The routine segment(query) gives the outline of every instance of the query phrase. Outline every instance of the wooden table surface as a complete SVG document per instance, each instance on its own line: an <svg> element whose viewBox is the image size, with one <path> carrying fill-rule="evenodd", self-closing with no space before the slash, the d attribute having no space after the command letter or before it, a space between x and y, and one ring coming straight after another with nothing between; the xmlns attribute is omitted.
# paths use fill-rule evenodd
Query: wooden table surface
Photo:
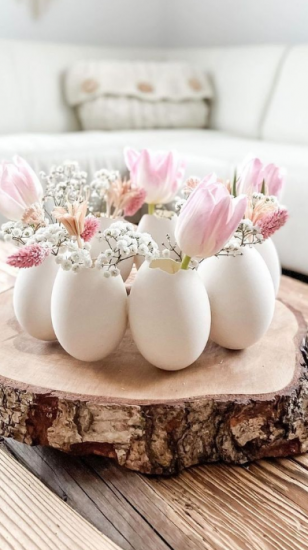
<svg viewBox="0 0 308 550"><path fill-rule="evenodd" d="M51 497L55 494L111 540L102 539L101 546L97 546L96 530L91 535L76 524L76 529L84 539L75 548L113 548L112 541L125 550L245 550L308 550L308 454L288 459L262 460L242 467L217 464L192 468L173 478L150 478L120 468L111 461L97 457L74 458L52 449L29 447L11 440L2 440L0 446L0 549L74 548L70 546L53 545L54 541L45 546L14 545L13 534L19 519L17 509L15 522L6 524L6 547L1 541L4 520L1 516L1 510L5 510L3 503L3 488L13 483L12 496L20 495L14 483L15 475L11 455L47 486ZM283 276L279 295L302 312L308 323L308 285ZM4 264L9 247L2 245L0 252L0 290L4 292L14 284L15 271ZM36 502L30 499L27 506L22 507L23 520L35 530L38 522L32 523ZM7 479L1 477L4 466L7 471ZM24 490L30 492L32 487L28 479L28 489L24 484ZM16 464L17 472L21 476L20 465ZM10 458L10 471L6 464ZM45 511L48 518L48 506Z"/></svg>

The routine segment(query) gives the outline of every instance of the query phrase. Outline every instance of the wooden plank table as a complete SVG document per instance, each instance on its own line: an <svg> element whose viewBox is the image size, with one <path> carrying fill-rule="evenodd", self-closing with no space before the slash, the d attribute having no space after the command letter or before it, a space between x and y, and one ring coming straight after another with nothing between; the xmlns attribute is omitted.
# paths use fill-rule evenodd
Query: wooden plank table
<svg viewBox="0 0 308 550"><path fill-rule="evenodd" d="M0 550L99 550L103 548L107 550L119 550L119 548L56 496L27 470L0 448Z"/></svg>
<svg viewBox="0 0 308 550"><path fill-rule="evenodd" d="M109 460L97 457L75 458L51 449L39 447L29 447L11 440L2 440L0 454L0 466L4 451L13 456L57 495L111 540L125 550L204 550L308 550L308 454L289 459L262 460L243 467L216 464L192 468L173 478L151 478L122 469ZM308 322L308 285L287 277L283 277L279 296L301 311ZM2 292L12 287L15 272L3 264L6 252L3 248L0 252L0 283ZM31 502L22 512L30 518L33 511ZM2 499L3 487L0 468L0 510L3 506ZM29 548L11 545L6 548ZM108 548L107 543L102 543L101 549Z"/></svg>

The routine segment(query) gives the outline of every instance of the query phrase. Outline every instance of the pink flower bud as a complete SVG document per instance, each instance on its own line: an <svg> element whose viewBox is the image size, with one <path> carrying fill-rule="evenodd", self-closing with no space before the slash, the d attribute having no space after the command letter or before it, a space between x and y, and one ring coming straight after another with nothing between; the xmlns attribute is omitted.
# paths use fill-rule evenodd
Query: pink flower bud
<svg viewBox="0 0 308 550"><path fill-rule="evenodd" d="M269 213L262 218L258 220L257 225L264 239L271 237L275 232L285 225L287 221L288 217L288 211L284 207Z"/></svg>
<svg viewBox="0 0 308 550"><path fill-rule="evenodd" d="M84 227L83 231L80 236L85 242L87 242L91 240L95 235L99 229L100 225L98 218L95 217L90 215L85 218L84 223Z"/></svg>
<svg viewBox="0 0 308 550"><path fill-rule="evenodd" d="M143 189L137 189L132 191L130 195L127 203L124 209L124 215L127 216L133 216L143 205L145 201L146 193L147 192Z"/></svg>
<svg viewBox="0 0 308 550"><path fill-rule="evenodd" d="M185 255L191 257L207 258L218 253L233 235L244 215L247 203L247 196L241 195L236 198L232 198L225 186L221 183L217 181L216 175L213 174L206 177L194 190L183 207L179 216L175 232L175 237L178 245Z"/></svg>
<svg viewBox="0 0 308 550"><path fill-rule="evenodd" d="M19 250L8 257L7 262L10 266L21 268L25 268L34 267L40 265L44 260L50 253L50 249L44 248L38 244L32 244L34 245L29 245L19 249Z"/></svg>

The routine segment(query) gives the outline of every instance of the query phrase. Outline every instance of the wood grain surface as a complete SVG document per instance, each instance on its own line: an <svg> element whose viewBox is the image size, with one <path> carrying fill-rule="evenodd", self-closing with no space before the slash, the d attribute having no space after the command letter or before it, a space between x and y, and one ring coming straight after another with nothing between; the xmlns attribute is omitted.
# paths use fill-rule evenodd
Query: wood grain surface
<svg viewBox="0 0 308 550"><path fill-rule="evenodd" d="M0 536L0 550L111 550L117 550L117 546L103 535L49 490L26 469L0 449Z"/></svg>
<svg viewBox="0 0 308 550"><path fill-rule="evenodd" d="M296 356L307 327L299 312L295 313L286 305L277 300L274 318L270 328L263 338L254 345L242 351L231 351L209 342L199 359L187 369L173 372L156 369L142 357L133 341L129 329L117 350L102 361L91 363L79 361L66 353L57 342L43 342L31 337L22 331L14 316L12 289L0 294L0 376L16 381L16 388L41 388L43 393L52 392L56 395L75 394L76 398L94 402L107 401L114 403L119 402L126 404L177 402L193 399L201 399L205 396L242 395L252 395L276 393L290 385L295 375L297 365Z"/></svg>
<svg viewBox="0 0 308 550"><path fill-rule="evenodd" d="M274 459L257 461L244 467L219 464L195 467L172 478L151 478L123 469L109 460L98 457L72 457L53 449L27 446L7 438L1 445L39 478L55 493L122 548L128 550L308 550L308 455L304 454L290 459ZM308 285L283 276L280 292L281 299L301 311L308 322Z"/></svg>

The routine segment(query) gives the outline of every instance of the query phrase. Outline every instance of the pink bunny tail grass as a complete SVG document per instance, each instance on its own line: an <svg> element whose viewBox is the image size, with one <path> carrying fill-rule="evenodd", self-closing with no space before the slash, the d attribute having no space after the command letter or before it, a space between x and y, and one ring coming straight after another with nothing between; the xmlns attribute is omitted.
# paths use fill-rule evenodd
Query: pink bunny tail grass
<svg viewBox="0 0 308 550"><path fill-rule="evenodd" d="M127 216L133 216L143 205L145 201L146 195L146 191L143 189L139 189L134 192L134 193L127 204L126 205L124 211L124 215Z"/></svg>
<svg viewBox="0 0 308 550"><path fill-rule="evenodd" d="M90 241L95 235L99 229L100 226L99 219L93 216L89 216L85 218L84 227L84 229L80 236L86 242Z"/></svg>
<svg viewBox="0 0 308 550"><path fill-rule="evenodd" d="M36 266L39 266L50 253L50 249L44 248L37 244L32 244L34 245L29 245L22 248L13 254L8 257L7 262L10 266L21 268L28 268Z"/></svg>
<svg viewBox="0 0 308 550"><path fill-rule="evenodd" d="M283 226L284 226L287 220L289 215L287 209L284 208L268 214L259 220L257 224L264 239L268 239L270 237L278 230Z"/></svg>

